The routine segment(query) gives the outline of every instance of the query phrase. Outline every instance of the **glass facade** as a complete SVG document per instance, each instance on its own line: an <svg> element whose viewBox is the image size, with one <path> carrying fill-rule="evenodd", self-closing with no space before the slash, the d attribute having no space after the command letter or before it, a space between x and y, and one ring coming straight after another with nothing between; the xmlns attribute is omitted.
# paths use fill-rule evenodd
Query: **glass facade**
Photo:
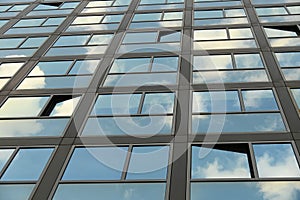
<svg viewBox="0 0 300 200"><path fill-rule="evenodd" d="M299 26L300 0L64 0L1 0L0 5L0 199L11 200L63 200L67 199L78 200L237 200L245 199L258 200L300 200L300 30Z"/></svg>

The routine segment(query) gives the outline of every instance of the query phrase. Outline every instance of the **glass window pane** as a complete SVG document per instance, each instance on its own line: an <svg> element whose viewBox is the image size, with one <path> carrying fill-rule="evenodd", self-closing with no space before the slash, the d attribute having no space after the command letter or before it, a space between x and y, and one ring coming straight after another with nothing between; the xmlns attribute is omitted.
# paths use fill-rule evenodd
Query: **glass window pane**
<svg viewBox="0 0 300 200"><path fill-rule="evenodd" d="M282 118L280 113L252 113L250 114L230 114L200 115L193 115L192 127L193 133L207 134L212 133L219 133L220 131L223 133L234 133L238 132L243 133L251 133L264 132L262 133L271 132L287 132Z"/></svg>
<svg viewBox="0 0 300 200"><path fill-rule="evenodd" d="M89 148L75 148L74 152L63 176L62 180L120 180L122 174L125 161L127 153L127 147L93 147Z"/></svg>
<svg viewBox="0 0 300 200"><path fill-rule="evenodd" d="M262 60L259 54L239 54L234 56L236 62L237 68L263 68L264 66L262 62Z"/></svg>
<svg viewBox="0 0 300 200"><path fill-rule="evenodd" d="M112 37L112 35L108 34L106 35L94 35L89 42L88 45L95 45L108 44Z"/></svg>
<svg viewBox="0 0 300 200"><path fill-rule="evenodd" d="M226 17L235 17L242 16L246 16L245 11L242 9L231 9L229 10L225 10L225 13Z"/></svg>
<svg viewBox="0 0 300 200"><path fill-rule="evenodd" d="M198 70L215 69L233 69L231 57L230 55L209 55L207 56L194 56L194 66L193 64L194 70Z"/></svg>
<svg viewBox="0 0 300 200"><path fill-rule="evenodd" d="M253 36L250 28L242 28L238 29L229 29L230 38L233 39L249 38L253 38Z"/></svg>
<svg viewBox="0 0 300 200"><path fill-rule="evenodd" d="M124 15L106 15L103 20L102 23L113 23L120 22L122 19Z"/></svg>
<svg viewBox="0 0 300 200"><path fill-rule="evenodd" d="M50 116L71 116L77 105L80 99L80 97L75 97L77 98L74 98L57 103L51 113Z"/></svg>
<svg viewBox="0 0 300 200"><path fill-rule="evenodd" d="M237 112L241 111L239 99L237 91L212 91L208 92L194 92L193 95L193 112Z"/></svg>
<svg viewBox="0 0 300 200"><path fill-rule="evenodd" d="M61 136L69 120L69 118L54 118L46 119L48 118L44 119L21 119L11 120L13 119L5 120L0 120L0 129L2 130L0 134L0 137L33 137L38 136L42 137L47 136ZM15 125L18 124L17 126Z"/></svg>
<svg viewBox="0 0 300 200"><path fill-rule="evenodd" d="M76 62L72 68L72 70L68 73L71 74L90 74L94 73L94 72L96 69L100 61L98 60L84 60L82 61L76 61Z"/></svg>
<svg viewBox="0 0 300 200"><path fill-rule="evenodd" d="M93 115L106 115L127 114L136 114L138 111L141 94L116 94L112 95L99 95L97 100L94 106L94 108L92 112Z"/></svg>
<svg viewBox="0 0 300 200"><path fill-rule="evenodd" d="M0 47L1 49L4 48L2 49L7 48L17 48L25 38L6 38L4 39L0 39Z"/></svg>
<svg viewBox="0 0 300 200"><path fill-rule="evenodd" d="M34 180L38 180L53 151L53 149L51 148L36 148L34 149L20 149L7 169L1 179L1 180L6 181Z"/></svg>
<svg viewBox="0 0 300 200"><path fill-rule="evenodd" d="M16 25L15 23L14 27L27 27L36 26L40 26L45 20L45 18L41 18L43 19L26 19L20 20Z"/></svg>
<svg viewBox="0 0 300 200"><path fill-rule="evenodd" d="M160 20L161 16L161 13L149 13L145 14L135 14L133 20L134 21L153 21Z"/></svg>
<svg viewBox="0 0 300 200"><path fill-rule="evenodd" d="M24 63L2 63L0 66L0 77L5 77L12 76L22 67Z"/></svg>
<svg viewBox="0 0 300 200"><path fill-rule="evenodd" d="M300 190L298 186L300 182L290 181L282 181L274 182L276 181L248 182L242 182L195 182L191 183L191 200L207 199L212 200L218 200L226 198L226 199L235 200L247 199L248 200L279 200L284 199L297 200L300 195Z"/></svg>
<svg viewBox="0 0 300 200"><path fill-rule="evenodd" d="M256 8L256 11L259 16L268 15L284 15L288 14L286 10L285 11L284 7L273 7L269 8Z"/></svg>
<svg viewBox="0 0 300 200"><path fill-rule="evenodd" d="M0 187L0 198L3 199L9 200L24 199L29 199L31 193L35 185L36 184L1 184Z"/></svg>
<svg viewBox="0 0 300 200"><path fill-rule="evenodd" d="M277 53L275 54L278 60L280 67L300 67L300 52L285 52L283 53Z"/></svg>
<svg viewBox="0 0 300 200"><path fill-rule="evenodd" d="M300 170L291 145L289 144L256 144L258 145L253 145L255 157L258 169L259 177L300 177Z"/></svg>
<svg viewBox="0 0 300 200"><path fill-rule="evenodd" d="M175 19L179 20L183 18L183 13L181 12L166 12L164 15L163 20L177 20Z"/></svg>
<svg viewBox="0 0 300 200"><path fill-rule="evenodd" d="M0 149L0 170L2 170L2 169L8 160L11 156L14 151L14 149Z"/></svg>
<svg viewBox="0 0 300 200"><path fill-rule="evenodd" d="M291 14L300 14L300 6L290 6L288 7L287 7Z"/></svg>
<svg viewBox="0 0 300 200"><path fill-rule="evenodd" d="M55 62L39 62L31 72L29 75L30 76L39 76L56 75L60 75L66 74L66 73L73 61L57 61Z"/></svg>
<svg viewBox="0 0 300 200"><path fill-rule="evenodd" d="M177 73L149 73L145 74L134 74L114 75L108 75L104 83L104 86L118 87L131 86L140 86L145 85L143 86L150 85L172 85L176 84L177 78Z"/></svg>
<svg viewBox="0 0 300 200"><path fill-rule="evenodd" d="M194 17L197 18L201 19L208 18L222 18L223 16L223 12L220 10L210 10L208 11L195 11L194 13Z"/></svg>
<svg viewBox="0 0 300 200"><path fill-rule="evenodd" d="M49 97L11 97L7 99L7 100L4 104L0 109L0 117L33 117L38 115L42 108L43 108Z"/></svg>
<svg viewBox="0 0 300 200"><path fill-rule="evenodd" d="M167 174L168 160L169 151L169 147L164 146L145 146L143 147L134 147L132 152L131 155L129 166L127 174L126 179L165 179Z"/></svg>
<svg viewBox="0 0 300 200"><path fill-rule="evenodd" d="M145 99L143 103L142 114L156 114L169 113L173 113L174 101L174 93L148 93L147 95L146 93Z"/></svg>
<svg viewBox="0 0 300 200"><path fill-rule="evenodd" d="M165 34L165 33L160 32L159 38L159 42L173 42L180 41L181 33L182 32L170 32Z"/></svg>
<svg viewBox="0 0 300 200"><path fill-rule="evenodd" d="M293 95L298 107L299 110L300 108L300 89L293 89L291 90Z"/></svg>
<svg viewBox="0 0 300 200"><path fill-rule="evenodd" d="M191 175L193 179L202 178L251 178L251 176L248 162L248 158L247 154L232 150L228 149L212 149L203 147L193 146L192 149L192 175Z"/></svg>
<svg viewBox="0 0 300 200"><path fill-rule="evenodd" d="M37 37L33 38L29 38L23 43L21 47L24 48L36 47L40 47L45 41L48 38L46 37Z"/></svg>
<svg viewBox="0 0 300 200"><path fill-rule="evenodd" d="M54 200L70 199L75 200L80 200L88 198L90 200L99 200L99 196L100 197L106 200L128 200L126 199L135 200L165 200L165 193L166 183L123 183L107 184L95 183L93 184L60 184L57 190L53 199Z"/></svg>
<svg viewBox="0 0 300 200"><path fill-rule="evenodd" d="M87 122L85 128L83 131L82 135L94 136L105 135L123 135L136 136L144 135L167 134L171 134L172 130L172 122L173 116L145 116L139 117L112 117L90 118Z"/></svg>
<svg viewBox="0 0 300 200"><path fill-rule="evenodd" d="M65 19L66 18L50 18L42 25L45 26L57 26L61 24Z"/></svg>
<svg viewBox="0 0 300 200"><path fill-rule="evenodd" d="M265 30L268 37L290 37L297 36L297 33L292 31L288 31L275 29L269 28L264 28L264 30Z"/></svg>
<svg viewBox="0 0 300 200"><path fill-rule="evenodd" d="M91 36L87 35L76 35L78 36L72 35L74 36L61 36L54 45L55 46L70 46L81 45L85 45L85 44L89 38Z"/></svg>
<svg viewBox="0 0 300 200"><path fill-rule="evenodd" d="M153 61L152 67L151 71L153 72L162 71L177 71L178 67L178 57L155 57Z"/></svg>
<svg viewBox="0 0 300 200"><path fill-rule="evenodd" d="M110 73L121 73L130 72L146 72L149 70L150 58L131 58L127 59L116 59L113 64L111 68Z"/></svg>
<svg viewBox="0 0 300 200"><path fill-rule="evenodd" d="M103 17L104 16L86 16L82 17L78 17L74 20L72 24L89 24L96 23L100 23L100 22Z"/></svg>
<svg viewBox="0 0 300 200"><path fill-rule="evenodd" d="M225 29L223 30L224 29L220 30L222 29L217 29L215 30L198 30L194 31L194 40L212 40L223 39L227 39L227 34Z"/></svg>
<svg viewBox="0 0 300 200"><path fill-rule="evenodd" d="M157 38L157 33L155 32L147 32L143 33L127 33L124 38L123 43L138 43L151 42L155 42Z"/></svg>
<svg viewBox="0 0 300 200"><path fill-rule="evenodd" d="M265 111L278 110L277 104L272 91L270 90L255 90L257 91L251 90L247 90L249 91L242 91L243 98L246 112L247 111Z"/></svg>

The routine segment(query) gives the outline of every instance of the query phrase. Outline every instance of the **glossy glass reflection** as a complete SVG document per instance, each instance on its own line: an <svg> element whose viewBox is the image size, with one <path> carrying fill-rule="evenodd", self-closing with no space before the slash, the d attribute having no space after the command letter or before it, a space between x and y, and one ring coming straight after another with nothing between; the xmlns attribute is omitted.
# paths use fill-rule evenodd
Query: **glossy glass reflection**
<svg viewBox="0 0 300 200"><path fill-rule="evenodd" d="M64 174L61 180L117 180L121 179L123 169L127 153L127 147L92 147L88 148L77 148L75 149Z"/></svg>
<svg viewBox="0 0 300 200"><path fill-rule="evenodd" d="M151 42L155 42L157 38L157 33L155 32L145 32L141 33L127 33L124 38L123 43L140 43Z"/></svg>
<svg viewBox="0 0 300 200"><path fill-rule="evenodd" d="M193 112L237 112L241 111L239 99L237 91L213 91L209 92L194 92L193 95Z"/></svg>
<svg viewBox="0 0 300 200"><path fill-rule="evenodd" d="M194 72L193 75L193 80L194 84L213 83L228 83L249 82L269 82L269 79L267 75L265 70L240 70L238 71L208 71Z"/></svg>
<svg viewBox="0 0 300 200"><path fill-rule="evenodd" d="M235 54L234 56L237 68L262 68L264 67L261 56L258 54Z"/></svg>
<svg viewBox="0 0 300 200"><path fill-rule="evenodd" d="M154 73L152 74L136 74L116 75L108 75L103 85L108 87L111 86L117 87L115 86L121 87L128 86L132 86L153 85L171 85L176 84L177 80L177 73Z"/></svg>
<svg viewBox="0 0 300 200"><path fill-rule="evenodd" d="M61 36L54 45L55 46L70 46L81 45L85 45L90 36L91 35L74 35L72 36Z"/></svg>
<svg viewBox="0 0 300 200"><path fill-rule="evenodd" d="M65 74L71 65L73 61L55 61L53 62L39 62L31 72L28 76L37 76L54 75Z"/></svg>
<svg viewBox="0 0 300 200"><path fill-rule="evenodd" d="M293 96L296 102L299 109L300 109L300 89L291 89Z"/></svg>
<svg viewBox="0 0 300 200"><path fill-rule="evenodd" d="M279 113L262 113L260 114L229 114L223 115L225 114L217 115L194 115L192 121L192 132L202 134L219 132L220 130L224 133L245 132L243 133L272 132L287 132L282 118Z"/></svg>
<svg viewBox="0 0 300 200"><path fill-rule="evenodd" d="M86 199L87 197L91 200L98 200L100 196L107 200L125 199L136 200L154 200L152 199L159 200L165 200L165 193L166 183L123 183L103 184L95 183L93 184L60 184L54 196L53 200L61 200L66 199L79 200Z"/></svg>
<svg viewBox="0 0 300 200"><path fill-rule="evenodd" d="M143 135L172 134L172 124L173 116L138 116L136 117L113 117L93 118L89 118L82 133L82 136L95 136L112 135L110 136L117 135L125 135L134 136Z"/></svg>
<svg viewBox="0 0 300 200"><path fill-rule="evenodd" d="M110 73L123 73L127 72L131 73L136 72L147 72L149 69L150 62L151 58L130 58L128 59L116 59L113 64L110 70Z"/></svg>
<svg viewBox="0 0 300 200"><path fill-rule="evenodd" d="M29 199L31 193L35 185L36 184L1 184L0 187L0 199L13 200L20 199Z"/></svg>
<svg viewBox="0 0 300 200"><path fill-rule="evenodd" d="M173 93L147 93L144 100L142 110L142 114L158 114L169 113L173 113L174 101L175 94Z"/></svg>
<svg viewBox="0 0 300 200"><path fill-rule="evenodd" d="M35 148L31 149L20 149L1 178L1 180L6 181L34 180L38 180L53 151L53 149L51 148Z"/></svg>
<svg viewBox="0 0 300 200"><path fill-rule="evenodd" d="M46 103L49 97L11 97L7 99L7 101L1 106L0 111L0 117L33 117L38 115Z"/></svg>
<svg viewBox="0 0 300 200"><path fill-rule="evenodd" d="M70 99L57 103L50 114L50 116L71 116L73 113L80 99L80 97L75 97L71 99Z"/></svg>
<svg viewBox="0 0 300 200"><path fill-rule="evenodd" d="M111 95L99 95L97 100L94 106L94 108L92 112L92 115L108 115L129 114L136 114L138 111L140 101L141 97L141 94L115 94Z"/></svg>
<svg viewBox="0 0 300 200"><path fill-rule="evenodd" d="M257 144L253 145L255 157L257 165L259 177L300 177L300 170L295 156L291 144Z"/></svg>
<svg viewBox="0 0 300 200"><path fill-rule="evenodd" d="M272 90L245 90L247 91L242 91L243 99L246 111L266 111L279 110L273 93Z"/></svg>
<svg viewBox="0 0 300 200"><path fill-rule="evenodd" d="M31 77L25 78L23 82L21 83L17 89L31 89L56 88L82 88L87 87L90 82L91 78L91 76L63 76L61 77Z"/></svg>
<svg viewBox="0 0 300 200"><path fill-rule="evenodd" d="M191 175L192 179L205 178L251 178L247 154L236 151L230 150L230 147L228 150L224 149L209 149L204 147L192 146L192 164ZM204 151L208 151L208 154L204 157L200 156Z"/></svg>
<svg viewBox="0 0 300 200"><path fill-rule="evenodd" d="M0 66L0 77L5 77L12 76L22 67L24 63L1 63Z"/></svg>
<svg viewBox="0 0 300 200"><path fill-rule="evenodd" d="M0 137L33 137L38 136L42 137L47 136L61 136L69 120L69 118L54 118L50 119L27 119L5 120L0 120ZM17 126L15 125L18 124Z"/></svg>
<svg viewBox="0 0 300 200"><path fill-rule="evenodd" d="M235 200L245 199L246 198L250 200L282 200L286 199L293 200L298 200L300 197L300 192L299 185L300 187L300 182L290 181L281 181L276 182L272 181L273 182L223 182L199 183L191 183L191 200L207 199L212 200L218 200L226 198L226 199Z"/></svg>
<svg viewBox="0 0 300 200"><path fill-rule="evenodd" d="M143 146L139 147L134 147L132 151L127 174L126 179L166 179L167 173L169 149L169 147L165 146Z"/></svg>
<svg viewBox="0 0 300 200"><path fill-rule="evenodd" d="M300 67L300 52L285 52L283 53L275 53L276 56L279 63L280 67Z"/></svg>
<svg viewBox="0 0 300 200"><path fill-rule="evenodd" d="M14 151L14 149L0 149L0 169L1 171L8 160L11 156Z"/></svg>
<svg viewBox="0 0 300 200"><path fill-rule="evenodd" d="M201 70L218 69L231 69L233 68L232 64L232 60L230 55L209 55L205 56L194 56L194 60L193 64L194 70Z"/></svg>

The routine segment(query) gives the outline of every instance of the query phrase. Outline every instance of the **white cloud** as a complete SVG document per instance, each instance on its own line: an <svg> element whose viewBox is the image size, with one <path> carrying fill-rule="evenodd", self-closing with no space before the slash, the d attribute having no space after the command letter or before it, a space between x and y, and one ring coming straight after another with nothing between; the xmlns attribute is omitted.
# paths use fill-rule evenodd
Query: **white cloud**
<svg viewBox="0 0 300 200"><path fill-rule="evenodd" d="M46 83L45 78L46 77L41 77L37 78L28 78L24 79L24 81L19 85L18 89L26 89L41 88L45 88ZM42 76L44 75L44 72L38 67L40 66L36 66L34 70L36 73Z"/></svg>
<svg viewBox="0 0 300 200"><path fill-rule="evenodd" d="M196 176L194 177L211 178L250 178L249 170L247 167L247 162L244 157L237 157L235 161L231 161L236 163L234 167L235 168L230 169L222 164L220 163L222 162L219 158L215 158L213 162L206 162L206 163L205 167L198 166L194 172L192 173Z"/></svg>
<svg viewBox="0 0 300 200"><path fill-rule="evenodd" d="M15 137L30 136L34 136L38 133L44 129L43 125L36 120L21 120L17 121L13 120L1 120L0 123L1 130L0 135L2 137Z"/></svg>
<svg viewBox="0 0 300 200"><path fill-rule="evenodd" d="M51 114L51 116L71 116L80 99L80 97L78 97L60 103L56 105L54 109Z"/></svg>
<svg viewBox="0 0 300 200"><path fill-rule="evenodd" d="M283 155L287 155L285 157L283 156L280 158L280 160L267 153L267 152L263 154L263 156L257 158L257 164L260 178L261 177L299 177L300 173L297 162L295 159L294 155L292 155L287 150L286 152L281 154Z"/></svg>
<svg viewBox="0 0 300 200"><path fill-rule="evenodd" d="M298 200L297 195L300 191L300 183L298 182L259 182L258 185L260 193L262 193L263 197L264 200Z"/></svg>

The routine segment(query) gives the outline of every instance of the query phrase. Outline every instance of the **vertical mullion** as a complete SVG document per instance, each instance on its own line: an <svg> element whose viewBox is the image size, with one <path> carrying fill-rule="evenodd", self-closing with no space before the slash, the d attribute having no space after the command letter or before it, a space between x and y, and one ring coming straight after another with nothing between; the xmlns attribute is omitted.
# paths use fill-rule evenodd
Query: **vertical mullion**
<svg viewBox="0 0 300 200"><path fill-rule="evenodd" d="M121 175L121 179L123 182L126 178L128 170L131 157L133 148L133 145L130 145L128 148L128 150L125 161L123 168L122 177Z"/></svg>

